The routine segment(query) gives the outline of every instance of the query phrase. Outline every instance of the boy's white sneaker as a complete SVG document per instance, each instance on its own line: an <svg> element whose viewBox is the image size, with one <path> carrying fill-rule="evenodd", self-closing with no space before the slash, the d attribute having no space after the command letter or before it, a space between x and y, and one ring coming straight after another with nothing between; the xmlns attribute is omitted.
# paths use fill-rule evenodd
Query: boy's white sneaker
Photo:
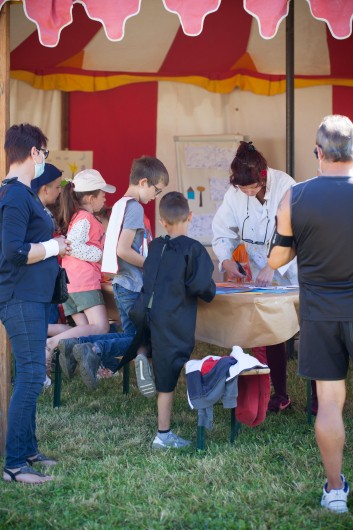
<svg viewBox="0 0 353 530"><path fill-rule="evenodd" d="M348 496L349 492L349 486L344 476L345 475L341 475L343 486L341 489L333 489L327 492L327 480L325 483L323 490L323 494L320 505L333 512L340 513L344 513L348 512L347 503Z"/></svg>
<svg viewBox="0 0 353 530"><path fill-rule="evenodd" d="M158 432L152 444L152 448L156 449L160 449L177 448L177 449L186 447L190 445L191 441L186 440L178 436L171 431L165 435L161 437Z"/></svg>
<svg viewBox="0 0 353 530"><path fill-rule="evenodd" d="M142 354L138 354L135 359L135 369L138 389L144 396L149 398L156 396L156 389L152 374L151 367L146 355Z"/></svg>

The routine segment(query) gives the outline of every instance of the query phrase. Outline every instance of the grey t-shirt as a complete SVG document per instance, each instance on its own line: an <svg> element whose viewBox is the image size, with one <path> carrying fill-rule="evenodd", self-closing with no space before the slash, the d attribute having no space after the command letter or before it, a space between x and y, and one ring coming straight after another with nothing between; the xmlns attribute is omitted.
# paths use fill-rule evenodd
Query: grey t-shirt
<svg viewBox="0 0 353 530"><path fill-rule="evenodd" d="M122 228L136 230L136 233L132 245L133 249L141 255L145 228L144 227L144 211L142 206L137 200L131 200L127 202L125 214ZM142 268L133 265L118 257L119 270L116 277L113 279L112 284L116 283L129 290L136 292L140 291L143 283L142 278Z"/></svg>

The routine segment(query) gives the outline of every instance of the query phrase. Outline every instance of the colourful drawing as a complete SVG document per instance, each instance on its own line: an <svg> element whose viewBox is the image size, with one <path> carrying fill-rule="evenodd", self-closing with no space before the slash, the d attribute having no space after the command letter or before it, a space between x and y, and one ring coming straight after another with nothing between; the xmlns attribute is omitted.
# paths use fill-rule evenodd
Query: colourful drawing
<svg viewBox="0 0 353 530"><path fill-rule="evenodd" d="M194 200L195 198L195 193L192 187L190 186L187 190L187 198L191 200Z"/></svg>
<svg viewBox="0 0 353 530"><path fill-rule="evenodd" d="M51 150L48 157L47 161L52 164L59 168L63 172L63 176L64 180L72 179L77 172L87 168L93 168L93 151L81 151L59 150Z"/></svg>
<svg viewBox="0 0 353 530"><path fill-rule="evenodd" d="M199 206L202 207L203 205L202 195L203 191L205 191L206 188L202 186L199 186L195 189L200 192L199 201Z"/></svg>

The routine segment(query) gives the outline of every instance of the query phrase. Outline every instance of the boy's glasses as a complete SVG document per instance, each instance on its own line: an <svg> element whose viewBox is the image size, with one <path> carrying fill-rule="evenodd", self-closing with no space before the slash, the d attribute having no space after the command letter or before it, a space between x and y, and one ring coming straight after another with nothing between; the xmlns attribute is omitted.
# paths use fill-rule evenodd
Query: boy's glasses
<svg viewBox="0 0 353 530"><path fill-rule="evenodd" d="M244 228L246 221L250 218L248 210L249 206L249 198L248 196L247 207L247 211L245 219L244 219L242 228L241 237L242 241L253 244L260 245L265 245L266 243L266 239L268 230L268 226L270 221L268 213L268 208L266 209L267 221L265 234L264 239L263 241L254 241L250 239L244 238Z"/></svg>
<svg viewBox="0 0 353 530"><path fill-rule="evenodd" d="M161 189L157 187L153 184L151 184L153 187L155 191L155 196L158 196L161 192L162 194L162 189Z"/></svg>
<svg viewBox="0 0 353 530"><path fill-rule="evenodd" d="M47 158L49 154L49 150L47 149L41 148L37 148L38 151L42 151L43 154L45 159L47 159Z"/></svg>

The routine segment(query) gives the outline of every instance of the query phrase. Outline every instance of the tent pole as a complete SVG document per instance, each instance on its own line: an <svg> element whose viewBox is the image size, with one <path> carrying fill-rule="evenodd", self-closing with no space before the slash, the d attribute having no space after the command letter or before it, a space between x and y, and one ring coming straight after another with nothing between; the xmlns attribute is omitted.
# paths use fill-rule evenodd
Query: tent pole
<svg viewBox="0 0 353 530"><path fill-rule="evenodd" d="M5 135L10 123L9 100L10 56L10 26L9 22L10 18L10 14L9 5L4 4L0 12L0 116L4 117L0 121L0 182L7 175L7 163L5 154L3 147L5 140ZM10 398L11 375L10 350L8 338L4 326L0 322L0 427L0 455L3 456L5 452L5 446L7 426L8 410Z"/></svg>
<svg viewBox="0 0 353 530"><path fill-rule="evenodd" d="M294 118L295 114L294 101L294 0L291 0L289 6L289 12L286 18L286 172L294 178Z"/></svg>

